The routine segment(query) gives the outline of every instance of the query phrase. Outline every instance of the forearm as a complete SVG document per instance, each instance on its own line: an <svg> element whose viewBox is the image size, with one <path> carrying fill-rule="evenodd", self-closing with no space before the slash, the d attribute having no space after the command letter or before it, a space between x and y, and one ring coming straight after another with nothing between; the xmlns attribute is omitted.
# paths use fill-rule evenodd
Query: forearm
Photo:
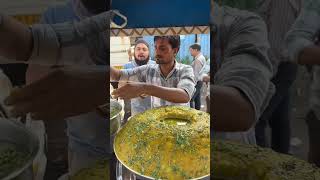
<svg viewBox="0 0 320 180"><path fill-rule="evenodd" d="M10 59L22 61L25 61L30 57L32 49L33 44L32 40L32 36L30 28L26 25L19 22L13 18L2 14L0 14L0 15L2 19L0 23L0 40L1 38L0 47L0 56Z"/></svg>
<svg viewBox="0 0 320 180"><path fill-rule="evenodd" d="M300 54L298 58L298 63L302 65L320 65L320 47L315 45L311 45L303 49Z"/></svg>
<svg viewBox="0 0 320 180"><path fill-rule="evenodd" d="M146 84L144 87L144 90L143 94L147 94L148 95L157 97L173 103L186 103L190 101L190 99L188 95L185 90L177 88L171 88L153 85Z"/></svg>
<svg viewBox="0 0 320 180"><path fill-rule="evenodd" d="M0 45L0 55L11 60L8 62L24 61L29 64L56 65L67 65L66 62L61 62L61 49L68 47L86 43L86 39L89 37L95 37L97 34L107 32L110 26L110 19L113 15L113 12L109 11L83 20L79 22L74 22L72 23L68 22L56 24L35 24L30 28L14 19L14 18L3 15L0 27L0 36L1 40Z"/></svg>
<svg viewBox="0 0 320 180"><path fill-rule="evenodd" d="M121 76L120 71L115 68L111 66L110 67L110 79L113 81L119 81Z"/></svg>
<svg viewBox="0 0 320 180"><path fill-rule="evenodd" d="M211 99L213 120L212 124L215 131L226 131L230 132L241 131L245 131L249 129L253 126L255 120L255 116L254 109L252 105L249 101L238 89L231 87L226 87L214 85L211 88L211 97L214 99Z"/></svg>
<svg viewBox="0 0 320 180"><path fill-rule="evenodd" d="M36 24L32 26L32 33L34 41L34 46L31 58L30 58L28 63L50 65L74 65L67 61L63 61L62 54L64 48L75 46L88 43L87 39L92 37L96 38L106 32L109 28L110 24L109 18L112 13L108 11L92 17L84 19L78 22L67 22L55 24Z"/></svg>

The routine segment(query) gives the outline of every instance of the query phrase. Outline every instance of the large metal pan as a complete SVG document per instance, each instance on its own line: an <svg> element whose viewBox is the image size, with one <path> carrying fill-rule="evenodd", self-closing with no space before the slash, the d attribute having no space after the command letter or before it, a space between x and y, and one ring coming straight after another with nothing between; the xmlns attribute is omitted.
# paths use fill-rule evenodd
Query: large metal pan
<svg viewBox="0 0 320 180"><path fill-rule="evenodd" d="M113 144L113 148L116 156L118 160L117 167L117 172L116 170L117 176L117 180L122 180L126 179L135 180L154 180L155 178L144 175L130 168L118 157L115 144ZM210 175L204 175L206 176L190 179L188 180L210 180ZM118 131L117 134L122 130L127 125L123 125ZM117 135L116 136L115 138L117 138Z"/></svg>
<svg viewBox="0 0 320 180"><path fill-rule="evenodd" d="M132 180L154 180L154 178L146 176L143 175L129 168L118 159L116 172L117 180L127 180L125 179ZM210 180L210 176L209 175L198 178L190 179L191 180Z"/></svg>
<svg viewBox="0 0 320 180"><path fill-rule="evenodd" d="M8 145L15 147L19 152L23 152L27 157L22 164L24 164L20 167L14 167L16 168L1 180L8 180L12 179L19 180L33 180L33 167L32 169L33 161L39 152L39 140L37 136L30 131L21 123L14 120L10 120L2 118L0 118L0 146L2 147Z"/></svg>

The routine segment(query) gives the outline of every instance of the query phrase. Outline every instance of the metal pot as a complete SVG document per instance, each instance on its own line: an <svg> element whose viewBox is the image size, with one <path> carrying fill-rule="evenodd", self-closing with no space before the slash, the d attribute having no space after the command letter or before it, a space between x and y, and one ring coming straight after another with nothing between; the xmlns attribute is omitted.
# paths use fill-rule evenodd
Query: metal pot
<svg viewBox="0 0 320 180"><path fill-rule="evenodd" d="M118 159L116 172L117 180L127 180L125 179L132 180L154 180L154 178L142 175L139 173L129 168ZM210 176L209 175L198 178L190 179L191 180L210 180Z"/></svg>
<svg viewBox="0 0 320 180"><path fill-rule="evenodd" d="M122 114L121 114L123 110L123 108L121 104L117 101L113 99L110 99L110 113L113 108L119 109L118 110L118 111L113 117L110 117L110 131L111 135L115 135L118 130L120 127L121 122L122 118ZM111 114L109 115L111 116Z"/></svg>
<svg viewBox="0 0 320 180"><path fill-rule="evenodd" d="M39 152L39 140L37 136L26 128L23 124L14 120L10 120L2 118L0 118L0 146L7 145L12 145L18 149L16 150L23 151L29 158L25 160L22 167L18 167L12 172L1 180L8 180L12 179L19 180L33 180L33 161Z"/></svg>
<svg viewBox="0 0 320 180"><path fill-rule="evenodd" d="M135 171L131 169L124 163L119 158L116 151L115 145L113 143L113 146L112 146L115 153L115 155L118 161L116 167L116 174L117 180L153 180L154 178L140 174L140 173ZM190 179L188 180L210 180L210 175L207 175L202 177ZM119 131L121 131L122 128L121 127ZM114 140L115 139L112 139L112 143Z"/></svg>
<svg viewBox="0 0 320 180"><path fill-rule="evenodd" d="M122 105L117 101L113 99L110 99L110 113L112 108L116 108L120 110L113 116L114 117L110 117L110 132L111 136L110 141L110 151L113 152L113 145L114 139L116 134L120 128L122 119L123 109ZM109 115L111 116L111 114Z"/></svg>

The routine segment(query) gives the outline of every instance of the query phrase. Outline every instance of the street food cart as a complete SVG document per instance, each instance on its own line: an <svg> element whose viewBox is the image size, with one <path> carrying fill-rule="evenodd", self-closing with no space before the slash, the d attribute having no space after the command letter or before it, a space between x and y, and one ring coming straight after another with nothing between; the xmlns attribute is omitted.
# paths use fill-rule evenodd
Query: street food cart
<svg viewBox="0 0 320 180"><path fill-rule="evenodd" d="M163 109L161 108L150 109L143 113L132 116L125 125L118 130L114 142L114 152L111 163L111 175L112 179L152 179L157 178L182 179L209 179L209 170L210 166L209 159L210 140L209 135L209 114L192 109L180 109L177 107L165 107L167 112L162 114ZM210 2L209 0L200 1L190 0L181 1L177 0L164 0L160 1L152 0L142 0L138 1L122 0L112 1L112 9L118 10L122 15L126 17L126 25L122 28L112 28L110 32L110 37L134 37L175 35L210 34L209 24ZM167 161L176 161L180 154L178 150L173 153L163 151L158 154L154 154L154 157L164 156L164 158L154 159L147 154L154 152L156 145L149 144L149 150L144 149L141 145L142 149L140 153L135 154L133 148L140 148L140 144L148 144L149 140L141 137L149 137L151 133L155 131L151 125L144 126L142 121L153 124L157 124L166 126L166 122L170 122L173 124L181 124L176 126L171 125L167 128L175 127L180 133L180 129L188 128L191 124L193 115L188 116L188 112L198 113L202 115L200 119L204 129L200 130L207 141L205 144L206 153L201 156L197 151L200 147L194 151L195 155L203 158L199 161L195 160L193 161L188 157L188 153L184 152L186 157L184 163L188 162L189 168L197 166L203 170L195 172L188 171L188 168L181 165L177 161L177 164L172 163L170 167L164 160L170 154L175 154L177 157L172 157ZM115 18L113 20L115 24L124 24L123 18ZM126 143L134 142L132 146L125 143L121 144L128 136L134 138ZM167 132L165 138L166 136L168 147L170 143L169 137L178 138ZM158 135L166 132L164 129L157 129ZM162 169L167 169L168 173L165 175L160 173ZM155 123L151 120L153 116L158 113L162 115L155 117ZM165 140L158 137L157 141L162 141L158 144L164 143ZM128 149L131 153L124 153L122 149ZM141 132L133 130L138 128ZM191 140L193 136L187 136ZM146 128L144 131L139 128ZM182 119L187 119L185 123ZM149 165L143 164L149 162ZM132 166L133 163L138 166ZM158 165L153 162L158 162ZM185 147L184 150L189 149Z"/></svg>

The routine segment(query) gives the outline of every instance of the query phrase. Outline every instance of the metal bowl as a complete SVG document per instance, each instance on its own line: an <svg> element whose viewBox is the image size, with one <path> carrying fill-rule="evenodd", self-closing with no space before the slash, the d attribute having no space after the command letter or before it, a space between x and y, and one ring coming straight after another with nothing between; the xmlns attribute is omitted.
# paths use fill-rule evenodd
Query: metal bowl
<svg viewBox="0 0 320 180"><path fill-rule="evenodd" d="M17 148L18 151L25 153L27 158L21 167L17 167L5 177L1 180L9 180L14 178L17 180L33 180L33 161L39 152L39 140L37 136L26 128L23 124L14 120L10 120L2 118L0 118L0 146L7 145L11 145Z"/></svg>
<svg viewBox="0 0 320 180"><path fill-rule="evenodd" d="M111 135L117 134L115 133L119 130L121 122L122 117L121 112L122 114L123 109L122 105L117 101L113 99L110 99L110 111L111 113L114 108L117 109L117 112L111 117L112 114L110 114L110 131Z"/></svg>

